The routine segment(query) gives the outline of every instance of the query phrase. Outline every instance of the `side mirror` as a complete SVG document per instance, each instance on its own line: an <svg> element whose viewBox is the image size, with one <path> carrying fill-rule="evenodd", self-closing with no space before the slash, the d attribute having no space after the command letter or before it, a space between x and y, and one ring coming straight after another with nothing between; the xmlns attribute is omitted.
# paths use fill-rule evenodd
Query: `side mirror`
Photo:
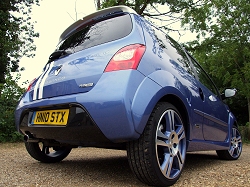
<svg viewBox="0 0 250 187"><path fill-rule="evenodd" d="M235 88L233 89L226 89L222 95L221 93L221 96L223 100L227 98L231 97L235 95L237 90Z"/></svg>

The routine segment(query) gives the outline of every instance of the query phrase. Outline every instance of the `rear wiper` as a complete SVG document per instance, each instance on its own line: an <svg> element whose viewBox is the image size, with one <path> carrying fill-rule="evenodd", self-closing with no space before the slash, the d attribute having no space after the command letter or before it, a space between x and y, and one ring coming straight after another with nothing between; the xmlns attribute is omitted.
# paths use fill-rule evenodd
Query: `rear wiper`
<svg viewBox="0 0 250 187"><path fill-rule="evenodd" d="M49 63L53 61L62 57L69 56L67 55L73 54L71 52L63 50L58 50L54 52L49 56L49 59L47 63Z"/></svg>

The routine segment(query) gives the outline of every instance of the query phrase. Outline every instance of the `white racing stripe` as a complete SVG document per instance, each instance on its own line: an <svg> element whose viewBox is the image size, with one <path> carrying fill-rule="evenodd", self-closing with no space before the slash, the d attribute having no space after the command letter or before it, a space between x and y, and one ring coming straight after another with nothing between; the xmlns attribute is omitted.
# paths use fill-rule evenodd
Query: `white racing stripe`
<svg viewBox="0 0 250 187"><path fill-rule="evenodd" d="M34 88L33 99L33 100L37 100L38 98L37 99L38 86L39 88L39 95L41 94L42 96L42 93L40 93L41 87L41 83L43 80L43 86L45 81L45 80L47 76L45 78L46 73L48 76L48 73L51 69L53 67L52 63L48 63L50 64L47 64L44 71L41 75L37 81L37 82Z"/></svg>
<svg viewBox="0 0 250 187"><path fill-rule="evenodd" d="M49 73L53 67L54 63L54 61L50 63L49 68L42 79L41 84L40 82L39 88L38 99L41 99L43 95L43 90L45 81L48 76Z"/></svg>
<svg viewBox="0 0 250 187"><path fill-rule="evenodd" d="M44 72L42 73L37 81L36 86L35 84L33 95L33 100L36 100L37 98L37 94L38 88L42 79L44 75L48 69L49 65L46 65Z"/></svg>

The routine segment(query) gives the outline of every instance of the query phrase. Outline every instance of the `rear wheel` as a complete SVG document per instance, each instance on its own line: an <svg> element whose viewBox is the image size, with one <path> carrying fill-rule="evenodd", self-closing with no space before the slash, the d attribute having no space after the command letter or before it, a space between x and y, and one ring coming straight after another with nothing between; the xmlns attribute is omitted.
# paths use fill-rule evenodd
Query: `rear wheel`
<svg viewBox="0 0 250 187"><path fill-rule="evenodd" d="M242 142L241 135L237 127L238 126L233 126L231 133L231 139L230 146L228 150L218 150L216 151L219 158L227 160L236 160L240 157L242 150Z"/></svg>
<svg viewBox="0 0 250 187"><path fill-rule="evenodd" d="M38 142L25 142L25 145L26 149L31 156L35 159L41 162L48 163L52 163L59 162L68 156L68 155L71 151L72 148L68 147L60 146L56 146L50 147L52 146L45 146L42 142L36 143Z"/></svg>
<svg viewBox="0 0 250 187"><path fill-rule="evenodd" d="M149 185L160 186L166 186L174 184L180 176L183 169L184 164L186 155L186 139L184 125L180 115L178 111L172 104L168 103L158 103L153 111L145 128L143 133L139 139L135 141L129 142L127 147L127 151L129 163L132 170L139 180Z"/></svg>

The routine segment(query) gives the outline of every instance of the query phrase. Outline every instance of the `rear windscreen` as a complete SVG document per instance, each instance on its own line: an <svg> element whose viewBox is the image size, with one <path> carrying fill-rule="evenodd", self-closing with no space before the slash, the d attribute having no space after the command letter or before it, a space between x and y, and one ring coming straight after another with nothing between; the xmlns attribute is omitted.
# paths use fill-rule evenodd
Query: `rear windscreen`
<svg viewBox="0 0 250 187"><path fill-rule="evenodd" d="M131 32L132 28L132 24L131 19L129 14L125 14L127 15L122 15L117 17L113 17L109 19L108 19L85 26L62 42L58 47L58 50L68 50L74 53L75 52L98 45L112 41L122 38L126 36Z"/></svg>

